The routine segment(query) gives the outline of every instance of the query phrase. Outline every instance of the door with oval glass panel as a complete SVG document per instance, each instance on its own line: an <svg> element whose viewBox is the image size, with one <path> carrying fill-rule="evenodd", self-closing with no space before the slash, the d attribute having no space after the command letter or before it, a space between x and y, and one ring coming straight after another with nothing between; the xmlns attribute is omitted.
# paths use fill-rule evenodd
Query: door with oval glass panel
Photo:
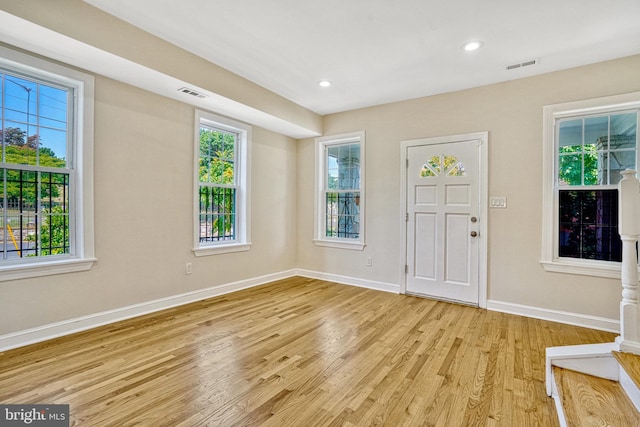
<svg viewBox="0 0 640 427"><path fill-rule="evenodd" d="M481 189L480 168L482 139L458 140L433 138L413 141L406 145L406 204L407 210L406 223L406 293L421 295L475 305L479 305L480 250L481 228L480 207Z"/></svg>

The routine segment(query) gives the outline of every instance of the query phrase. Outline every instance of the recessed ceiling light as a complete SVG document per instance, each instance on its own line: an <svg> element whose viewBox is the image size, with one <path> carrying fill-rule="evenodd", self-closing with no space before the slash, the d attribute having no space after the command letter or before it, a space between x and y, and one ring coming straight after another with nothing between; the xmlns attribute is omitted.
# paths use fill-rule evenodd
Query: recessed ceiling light
<svg viewBox="0 0 640 427"><path fill-rule="evenodd" d="M320 87L326 88L331 86L332 85L331 81L327 80L321 80L317 82Z"/></svg>
<svg viewBox="0 0 640 427"><path fill-rule="evenodd" d="M478 49L482 46L483 43L480 41L472 41L468 42L463 45L463 49L466 51L474 51Z"/></svg>

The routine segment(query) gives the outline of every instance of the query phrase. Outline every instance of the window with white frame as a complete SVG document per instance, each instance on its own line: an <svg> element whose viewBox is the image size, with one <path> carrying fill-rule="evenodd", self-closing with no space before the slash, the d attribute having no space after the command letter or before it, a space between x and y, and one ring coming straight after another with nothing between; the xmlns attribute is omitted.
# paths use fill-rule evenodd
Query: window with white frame
<svg viewBox="0 0 640 427"><path fill-rule="evenodd" d="M249 159L251 128L241 123L205 112L198 111L196 115L195 158L195 240L194 252L197 256L248 250L250 246L249 211Z"/></svg>
<svg viewBox="0 0 640 427"><path fill-rule="evenodd" d="M617 277L621 258L621 243L618 231L618 196L617 185L622 177L621 172L627 169L638 169L638 137L637 132L640 108L640 96L635 94L628 95L545 107L545 161L553 166L546 165L545 180L545 205L543 247L543 265L549 270L612 277Z"/></svg>
<svg viewBox="0 0 640 427"><path fill-rule="evenodd" d="M364 188L364 176L365 144L364 131L346 134L316 138L316 180L315 225L316 237L314 241L317 245L362 250L365 244L364 231L364 209L365 205Z"/></svg>
<svg viewBox="0 0 640 427"><path fill-rule="evenodd" d="M90 269L93 262L93 199L92 195L93 145L93 77L71 69L4 48L0 48L0 115L1 119L0 138L2 149L0 166L0 280L6 280Z"/></svg>

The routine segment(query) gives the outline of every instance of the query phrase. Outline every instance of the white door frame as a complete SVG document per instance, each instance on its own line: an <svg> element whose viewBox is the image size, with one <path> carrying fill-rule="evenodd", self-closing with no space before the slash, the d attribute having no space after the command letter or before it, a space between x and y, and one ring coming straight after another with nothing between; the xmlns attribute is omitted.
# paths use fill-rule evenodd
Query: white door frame
<svg viewBox="0 0 640 427"><path fill-rule="evenodd" d="M479 229L478 280L479 295L477 304L481 308L487 308L487 259L488 237L488 131L465 134L407 140L401 142L401 160L400 164L401 188L400 215L401 233L401 257L400 262L401 274L400 293L406 294L407 280L406 266L407 262L407 211L407 155L409 147L427 145L452 143L476 140L480 141L479 158L479 186L480 190L478 211L480 216Z"/></svg>

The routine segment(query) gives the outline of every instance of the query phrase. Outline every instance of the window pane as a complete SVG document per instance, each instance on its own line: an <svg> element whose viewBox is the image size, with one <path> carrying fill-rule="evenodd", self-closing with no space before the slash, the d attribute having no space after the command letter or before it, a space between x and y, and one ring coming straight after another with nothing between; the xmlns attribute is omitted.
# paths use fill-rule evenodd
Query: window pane
<svg viewBox="0 0 640 427"><path fill-rule="evenodd" d="M41 255L53 255L69 253L69 216L67 211L63 202L54 202L45 210L43 210L42 218L41 237Z"/></svg>
<svg viewBox="0 0 640 427"><path fill-rule="evenodd" d="M29 146L27 135L27 126L28 125L10 121L5 121L5 126L3 134L5 149L5 161L8 163L28 165L36 165L36 153L35 149Z"/></svg>
<svg viewBox="0 0 640 427"><path fill-rule="evenodd" d="M608 138L609 116L603 116L599 117L590 117L585 119L585 144L595 144L598 150L604 150L608 149Z"/></svg>
<svg viewBox="0 0 640 427"><path fill-rule="evenodd" d="M41 255L53 255L69 253L70 249L69 216L69 175L60 173L42 173L40 186L41 192L41 201L42 223L40 234Z"/></svg>
<svg viewBox="0 0 640 427"><path fill-rule="evenodd" d="M236 135L217 130L205 128L200 128L200 163L199 178L200 182L231 185L235 183L235 162L234 164Z"/></svg>
<svg viewBox="0 0 640 427"><path fill-rule="evenodd" d="M328 189L338 189L339 171L338 163L339 153L339 146L331 146L326 149L328 154L326 159L327 175L327 182L326 184Z"/></svg>
<svg viewBox="0 0 640 427"><path fill-rule="evenodd" d="M358 239L359 237L360 192L326 192L325 209L325 237L350 238Z"/></svg>
<svg viewBox="0 0 640 427"><path fill-rule="evenodd" d="M604 156L608 162L610 175L610 184L617 184L622 178L621 172L627 169L635 169L636 165L636 152L635 151L614 151L610 153L606 153ZM607 165L607 162L603 163Z"/></svg>
<svg viewBox="0 0 640 427"><path fill-rule="evenodd" d="M559 180L558 184L561 186L570 185L582 185L582 155L562 155L559 159Z"/></svg>
<svg viewBox="0 0 640 427"><path fill-rule="evenodd" d="M223 133L222 139L218 147L218 151L216 154L218 157L232 161L235 157L235 145L237 138L236 134Z"/></svg>
<svg viewBox="0 0 640 427"><path fill-rule="evenodd" d="M7 204L2 206L7 217L7 221L3 229L6 252L2 258L6 259L53 255L70 253L69 188L69 174L65 173L56 174L7 169L0 171L0 175L6 183L2 187ZM38 199L38 188L40 188L40 194Z"/></svg>
<svg viewBox="0 0 640 427"><path fill-rule="evenodd" d="M68 108L67 101L69 91L44 85L40 85L39 90L39 104L40 112L39 122L40 126L60 130L67 130L67 114Z"/></svg>
<svg viewBox="0 0 640 427"><path fill-rule="evenodd" d="M328 189L339 189L343 190L356 189L360 188L360 144L343 144L341 145L335 145L327 147L327 157L326 161L327 175L327 181L326 185Z"/></svg>
<svg viewBox="0 0 640 427"><path fill-rule="evenodd" d="M560 153L577 152L581 152L582 150L583 139L582 128L583 122L581 118L576 120L561 121L559 124L558 142Z"/></svg>
<svg viewBox="0 0 640 427"><path fill-rule="evenodd" d="M18 170L6 170L6 195L8 206L13 207L16 211L20 213L28 211L36 212L37 208L36 197L37 181L36 179L37 173L33 172Z"/></svg>
<svg viewBox="0 0 640 427"><path fill-rule="evenodd" d="M450 162L453 166L448 166L448 170L447 175L450 176L464 176L465 174L465 170L464 166L462 162L458 162L457 158L452 156L445 157L451 159Z"/></svg>
<svg viewBox="0 0 640 427"><path fill-rule="evenodd" d="M1 134L0 134L3 138L3 144L6 146L12 146L21 147L26 144L26 125L11 121L6 120L4 124L5 126L3 130L0 130Z"/></svg>
<svg viewBox="0 0 640 427"><path fill-rule="evenodd" d="M69 174L57 173L41 173L41 180L40 184L41 192L41 208L43 212L50 213L69 213Z"/></svg>
<svg viewBox="0 0 640 427"><path fill-rule="evenodd" d="M209 182L219 184L234 184L234 164L231 162L222 160L219 158L213 158L210 163Z"/></svg>
<svg viewBox="0 0 640 427"><path fill-rule="evenodd" d="M203 186L200 189L200 238L200 242L211 242L235 240L236 220L236 188L207 187Z"/></svg>
<svg viewBox="0 0 640 427"><path fill-rule="evenodd" d="M4 92L5 96L4 101L4 114L6 119L26 124L36 125L36 102L37 84L14 75L4 74Z"/></svg>
<svg viewBox="0 0 640 427"><path fill-rule="evenodd" d="M441 171L440 162L441 164L441 156L433 156L427 163L435 173L437 175L439 175Z"/></svg>
<svg viewBox="0 0 640 427"><path fill-rule="evenodd" d="M204 128L200 128L200 155L201 159L211 157L211 153L213 150L213 146L215 139L216 133L208 129Z"/></svg>
<svg viewBox="0 0 640 427"><path fill-rule="evenodd" d="M616 189L610 190L561 190L559 194L559 256L564 257L616 261L621 261L621 243L618 233L618 194Z"/></svg>
<svg viewBox="0 0 640 427"><path fill-rule="evenodd" d="M69 90L57 88L27 80L13 75L4 74L4 84L3 113L5 118L4 127L4 142L7 152L6 161L12 163L34 165L38 164L38 150L41 149L40 156L44 166L53 167L66 167L65 162L61 160L67 158L67 139L68 131L67 124ZM50 162L53 157L59 158L56 162Z"/></svg>
<svg viewBox="0 0 640 427"><path fill-rule="evenodd" d="M66 130L56 130L44 128L40 128L40 134L33 136L38 140L34 140L34 143L37 143L39 147L39 164L43 166L52 167L58 167L62 168L66 167L67 149L67 134Z"/></svg>
<svg viewBox="0 0 640 427"><path fill-rule="evenodd" d="M602 172L607 170L607 167L603 157L598 153L596 144L585 144L583 147L583 161L584 167L583 176L584 180L583 184L586 185L607 184L607 174Z"/></svg>
<svg viewBox="0 0 640 427"><path fill-rule="evenodd" d="M436 176L436 172L435 174L432 169L426 164L424 164L420 172L420 177L432 177Z"/></svg>
<svg viewBox="0 0 640 427"><path fill-rule="evenodd" d="M637 113L633 112L633 113L611 115L611 149L622 148L635 148L636 144L637 124Z"/></svg>

